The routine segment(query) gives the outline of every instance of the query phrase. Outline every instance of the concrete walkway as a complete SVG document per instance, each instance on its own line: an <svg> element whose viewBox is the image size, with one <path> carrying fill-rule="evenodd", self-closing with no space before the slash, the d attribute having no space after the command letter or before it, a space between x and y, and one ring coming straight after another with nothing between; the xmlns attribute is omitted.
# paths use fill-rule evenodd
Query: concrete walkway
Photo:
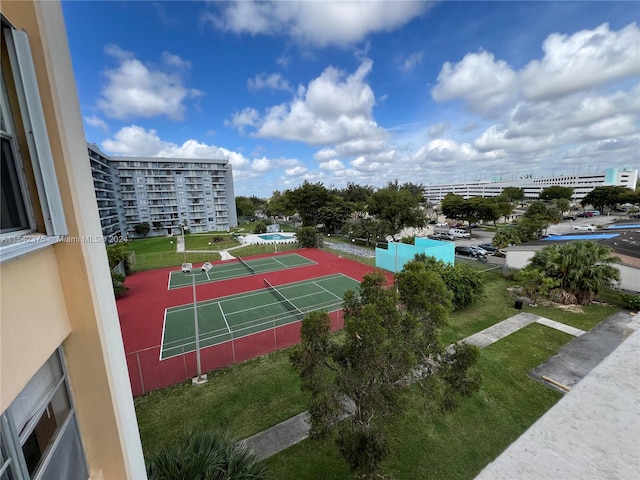
<svg viewBox="0 0 640 480"><path fill-rule="evenodd" d="M306 411L298 415L245 439L244 443L260 458L267 458L307 438L309 429L309 416ZM482 331L468 337L463 341L481 348L486 347L532 323L536 323L568 333L575 336L580 336L586 332L570 326L526 312L522 312ZM619 315L626 316L628 321L629 314L622 311Z"/></svg>

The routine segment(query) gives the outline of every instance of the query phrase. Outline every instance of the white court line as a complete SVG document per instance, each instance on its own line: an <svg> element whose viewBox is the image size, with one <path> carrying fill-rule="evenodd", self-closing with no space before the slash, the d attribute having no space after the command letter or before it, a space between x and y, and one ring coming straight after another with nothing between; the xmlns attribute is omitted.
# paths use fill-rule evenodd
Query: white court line
<svg viewBox="0 0 640 480"><path fill-rule="evenodd" d="M164 348L164 337L167 319L167 308L165 308L164 313L163 327L162 331L161 342L161 347L160 351L159 360L160 362L162 359L162 355Z"/></svg>
<svg viewBox="0 0 640 480"><path fill-rule="evenodd" d="M314 286L315 285L326 292L329 293L335 297L339 299L341 298L337 296L337 295L323 287L324 286L317 284L319 283L313 282Z"/></svg>
<svg viewBox="0 0 640 480"><path fill-rule="evenodd" d="M232 333L226 318L226 316L219 302L218 301L218 305L221 313L225 322L228 331L232 336Z"/></svg>
<svg viewBox="0 0 640 480"><path fill-rule="evenodd" d="M275 257L271 257L271 260L276 262L285 267L286 268L293 268L291 267L290 267L281 262Z"/></svg>

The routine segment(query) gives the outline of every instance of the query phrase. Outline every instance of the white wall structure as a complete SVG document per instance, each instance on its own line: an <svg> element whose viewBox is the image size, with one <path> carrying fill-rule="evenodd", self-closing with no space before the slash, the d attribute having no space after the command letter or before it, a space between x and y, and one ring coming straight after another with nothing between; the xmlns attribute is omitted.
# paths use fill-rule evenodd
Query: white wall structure
<svg viewBox="0 0 640 480"><path fill-rule="evenodd" d="M580 201L597 186L621 186L633 190L637 187L638 175L638 169L628 168L608 168L601 172L589 174L564 175L535 178L530 175L509 180L502 178L491 181L480 181L431 185L425 186L425 196L429 202L439 202L450 192L465 198L480 197L497 197L505 188L512 187L524 189L526 199L537 199L543 189L552 186L574 187L573 201Z"/></svg>

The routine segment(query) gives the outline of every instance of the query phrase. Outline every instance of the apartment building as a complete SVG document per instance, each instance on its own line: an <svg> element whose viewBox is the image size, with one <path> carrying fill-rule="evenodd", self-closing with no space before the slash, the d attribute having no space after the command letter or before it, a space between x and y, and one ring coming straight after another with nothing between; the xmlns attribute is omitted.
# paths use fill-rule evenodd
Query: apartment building
<svg viewBox="0 0 640 480"><path fill-rule="evenodd" d="M580 201L597 186L612 186L617 185L634 190L637 186L638 176L638 169L626 168L608 168L599 173L571 175L560 175L536 178L529 176L523 178L508 180L504 179L492 181L483 181L430 185L425 187L425 197L431 202L438 203L450 192L465 198L480 197L498 197L505 188L514 187L523 189L527 199L537 199L540 193L544 188L552 186L562 186L574 188L573 201Z"/></svg>
<svg viewBox="0 0 640 480"><path fill-rule="evenodd" d="M199 159L147 157L109 157L93 144L89 144L88 149L94 180L103 232L106 238L115 234L135 236L135 224L148 223L152 228L150 235L180 234L184 228L193 233L212 231L225 231L237 225L232 167L228 160L204 158Z"/></svg>
<svg viewBox="0 0 640 480"><path fill-rule="evenodd" d="M109 238L126 235L126 227L121 224L119 207L119 203L116 197L116 183L114 180L114 172L108 157L104 154L95 146L89 146L88 152L96 197L98 205L98 209L103 236Z"/></svg>
<svg viewBox="0 0 640 480"><path fill-rule="evenodd" d="M91 169L86 159L86 142L60 2L31 0L3 1L0 5L2 28L1 50L0 135L1 144L0 291L0 479L145 479L146 474L106 252L99 239L102 229Z"/></svg>

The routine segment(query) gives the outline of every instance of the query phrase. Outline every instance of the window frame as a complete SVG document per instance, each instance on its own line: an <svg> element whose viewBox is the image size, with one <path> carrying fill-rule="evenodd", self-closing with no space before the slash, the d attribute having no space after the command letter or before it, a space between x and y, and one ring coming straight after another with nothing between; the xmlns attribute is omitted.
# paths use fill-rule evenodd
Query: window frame
<svg viewBox="0 0 640 480"><path fill-rule="evenodd" d="M0 234L0 264L5 262L49 246L61 241L68 231L54 163L38 88L38 84L28 39L26 33L13 27L6 18L2 15L0 34L7 50L10 72L3 72L1 87L2 115L6 132L12 136L11 145L14 165L21 183L21 192L30 228L6 233ZM18 148L15 126L16 118L12 113L12 108L18 108L23 123L28 152L23 152ZM22 167L27 160L30 160L39 203L28 187ZM9 104L4 75L7 81L11 78L16 91L17 105ZM41 215L44 223L40 228L36 224L36 207ZM25 158L24 153L28 153L29 159Z"/></svg>
<svg viewBox="0 0 640 480"><path fill-rule="evenodd" d="M44 480L43 476L60 447L63 438L69 429L71 424L75 420L77 431L77 435L80 440L80 444L83 445L81 433L77 424L76 410L72 393L70 388L68 372L64 356L63 347L58 347L45 363L49 362L55 355L61 367L61 377L55 381L55 385L38 400L36 412L31 421L26 424L22 433L17 431L15 420L11 410L11 404L0 416L0 436L5 449L8 467L16 480ZM69 406L69 410L42 453L41 460L31 476L29 473L22 448L27 439L36 427L37 423L34 419L42 414L55 395L61 389L65 390ZM86 451L82 448L83 468L88 472L88 465ZM33 378L39 373L35 372Z"/></svg>

